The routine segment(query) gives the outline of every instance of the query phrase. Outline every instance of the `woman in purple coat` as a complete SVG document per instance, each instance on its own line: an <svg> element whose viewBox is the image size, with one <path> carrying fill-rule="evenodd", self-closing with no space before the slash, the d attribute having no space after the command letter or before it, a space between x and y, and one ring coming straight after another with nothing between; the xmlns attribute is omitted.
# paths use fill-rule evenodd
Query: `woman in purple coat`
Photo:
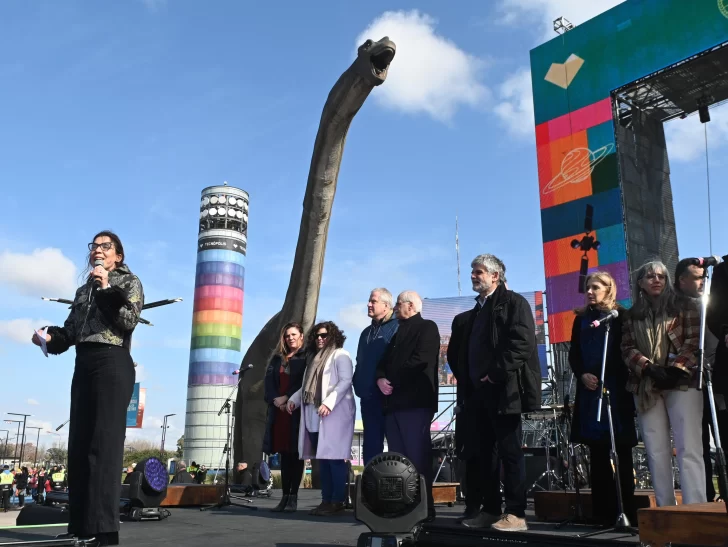
<svg viewBox="0 0 728 547"><path fill-rule="evenodd" d="M346 337L332 321L316 324L309 335L308 346L311 356L305 372L302 387L289 398L288 411L292 413L296 408L302 407L302 416L299 430L298 451L302 459L317 459L320 463L322 490L322 503L310 513L319 516L328 516L338 514L344 510L345 490L348 468L345 460L351 458L351 446L354 432L355 410L352 387L353 365L349 353L342 348Z"/></svg>

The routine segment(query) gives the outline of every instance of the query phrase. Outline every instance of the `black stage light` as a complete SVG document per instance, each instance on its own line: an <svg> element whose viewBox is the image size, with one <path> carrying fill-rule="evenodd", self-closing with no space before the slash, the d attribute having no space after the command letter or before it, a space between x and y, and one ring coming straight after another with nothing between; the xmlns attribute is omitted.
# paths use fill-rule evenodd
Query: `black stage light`
<svg viewBox="0 0 728 547"><path fill-rule="evenodd" d="M417 525L427 519L427 500L425 479L417 471L411 461L399 453L387 452L374 457L356 481L355 518L366 525L372 531L359 536L357 547L400 547L406 545L414 545L413 532Z"/></svg>
<svg viewBox="0 0 728 547"><path fill-rule="evenodd" d="M168 478L166 466L158 459L154 457L144 459L138 463L133 473L129 474L129 485L122 485L122 499L126 507L125 515L133 520L139 520L152 518L161 519L167 517L166 512L160 512L158 508L162 501L166 498Z"/></svg>
<svg viewBox="0 0 728 547"><path fill-rule="evenodd" d="M708 105L704 104L700 105L698 109L699 117L701 123L706 123L711 121Z"/></svg>

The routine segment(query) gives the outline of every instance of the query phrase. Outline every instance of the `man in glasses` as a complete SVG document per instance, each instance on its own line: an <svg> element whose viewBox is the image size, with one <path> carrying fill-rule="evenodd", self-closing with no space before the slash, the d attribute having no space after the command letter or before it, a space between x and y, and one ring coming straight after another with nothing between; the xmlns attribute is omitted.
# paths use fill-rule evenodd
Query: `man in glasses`
<svg viewBox="0 0 728 547"><path fill-rule="evenodd" d="M400 453L409 458L419 472L427 481L428 521L434 520L435 514L432 492L433 468L431 454L430 426L438 405L438 384L437 371L440 343L439 329L433 321L421 317L422 300L415 291L405 291L398 296L395 307L399 322L398 329L377 367L377 385L384 396L385 429L389 451Z"/></svg>
<svg viewBox="0 0 728 547"><path fill-rule="evenodd" d="M371 319L371 324L361 333L358 345L356 359L356 367L353 378L353 386L355 393L360 399L360 407L364 430L363 445L364 466L375 456L383 452L385 433L385 422L382 405L383 395L376 382L376 369L388 345L397 331L399 321L394 315L392 293L385 288L377 288L371 291L367 306L368 315Z"/></svg>

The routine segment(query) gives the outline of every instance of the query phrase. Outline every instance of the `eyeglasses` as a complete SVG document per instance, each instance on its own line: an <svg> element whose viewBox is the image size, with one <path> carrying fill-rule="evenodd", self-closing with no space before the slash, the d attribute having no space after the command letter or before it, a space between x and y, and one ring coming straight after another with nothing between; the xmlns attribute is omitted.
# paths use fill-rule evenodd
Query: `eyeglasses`
<svg viewBox="0 0 728 547"><path fill-rule="evenodd" d="M325 339L328 337L328 333L327 332L325 333L318 333L315 335L317 339Z"/></svg>
<svg viewBox="0 0 728 547"><path fill-rule="evenodd" d="M89 243L88 245L88 249L92 252L98 248L100 247L103 251L108 251L112 248L113 244L112 242L104 242L99 244L95 243Z"/></svg>

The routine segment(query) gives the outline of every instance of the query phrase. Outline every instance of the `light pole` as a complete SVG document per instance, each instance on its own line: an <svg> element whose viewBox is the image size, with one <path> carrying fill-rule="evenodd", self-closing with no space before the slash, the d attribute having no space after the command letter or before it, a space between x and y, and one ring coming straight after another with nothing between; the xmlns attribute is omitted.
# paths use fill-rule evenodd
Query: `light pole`
<svg viewBox="0 0 728 547"><path fill-rule="evenodd" d="M14 449L14 459L13 457L14 464L17 463L18 445L18 440L20 436L20 424L23 423L21 420L5 420L5 423L11 424L12 423L17 423L18 425L18 430L16 436L16 441Z"/></svg>
<svg viewBox="0 0 728 547"><path fill-rule="evenodd" d="M37 438L35 448L34 464L33 467L37 467L37 462L38 448L40 432L42 428L41 427L27 426L27 429L36 429L37 431Z"/></svg>
<svg viewBox="0 0 728 547"><path fill-rule="evenodd" d="M0 430L1 433L2 431L6 432L6 439L4 448L3 453L3 464L7 456L7 449L9 433L9 430Z"/></svg>
<svg viewBox="0 0 728 547"><path fill-rule="evenodd" d="M164 453L165 453L164 449L166 436L166 429L168 428L167 423L167 418L175 415L177 414L168 414L163 417L163 425L161 426L163 430L162 432L162 436L160 454L161 457L164 458Z"/></svg>
<svg viewBox="0 0 728 547"><path fill-rule="evenodd" d="M20 458L19 465L22 465L23 456L24 450L25 438L26 422L27 418L33 415L29 415L20 413L13 413L9 412L6 414L17 416L23 416L23 426L22 441L20 453Z"/></svg>

